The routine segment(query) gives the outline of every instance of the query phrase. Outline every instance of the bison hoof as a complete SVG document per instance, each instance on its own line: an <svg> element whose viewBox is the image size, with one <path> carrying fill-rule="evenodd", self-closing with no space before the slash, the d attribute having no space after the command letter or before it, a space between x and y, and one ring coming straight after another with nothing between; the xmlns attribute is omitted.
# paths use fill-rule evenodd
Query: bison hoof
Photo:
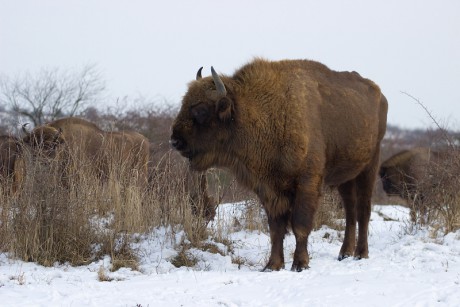
<svg viewBox="0 0 460 307"><path fill-rule="evenodd" d="M353 258L355 259L353 260L360 260L364 258L368 258L368 256L359 255L355 255Z"/></svg>
<svg viewBox="0 0 460 307"><path fill-rule="evenodd" d="M299 262L294 262L291 267L291 271L296 272L301 272L305 269L309 269L308 263L303 263L303 264Z"/></svg>
<svg viewBox="0 0 460 307"><path fill-rule="evenodd" d="M276 264L270 262L260 271L263 272L267 272L278 271L282 269L284 269L284 263Z"/></svg>
<svg viewBox="0 0 460 307"><path fill-rule="evenodd" d="M354 258L355 260L359 260L363 258L368 258L368 251L366 250L356 250L354 254Z"/></svg>
<svg viewBox="0 0 460 307"><path fill-rule="evenodd" d="M346 254L339 254L338 259L338 261L341 261L345 259L350 257L352 255Z"/></svg>
<svg viewBox="0 0 460 307"><path fill-rule="evenodd" d="M291 268L291 271L296 272L301 272L305 269L309 269L309 266L307 265L304 266L296 265L293 264Z"/></svg>

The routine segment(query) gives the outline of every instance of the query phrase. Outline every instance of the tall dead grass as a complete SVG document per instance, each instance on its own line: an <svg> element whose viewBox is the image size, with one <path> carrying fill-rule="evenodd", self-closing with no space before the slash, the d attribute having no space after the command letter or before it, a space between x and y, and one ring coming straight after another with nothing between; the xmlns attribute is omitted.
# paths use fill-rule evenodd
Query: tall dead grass
<svg viewBox="0 0 460 307"><path fill-rule="evenodd" d="M11 255L26 261L33 261L48 266L58 262L67 262L73 265L85 264L106 255L110 255L113 262L121 266L135 267L136 256L130 245L132 234L146 232L155 227L180 224L191 242L198 242L207 237L206 228L207 222L201 217L194 216L189 204L190 200L184 175L187 170L185 163L176 163L168 152L161 161L151 167L153 181L146 187L139 184L134 176L109 176L108 180L103 180L94 172L88 171L89 168L76 165L63 176L62 163L57 159L39 159L28 154L26 158L26 175L19 193L14 196L2 194L0 222L1 251L8 251ZM119 174L121 165L117 165L111 172ZM91 163L86 160L79 163Z"/></svg>

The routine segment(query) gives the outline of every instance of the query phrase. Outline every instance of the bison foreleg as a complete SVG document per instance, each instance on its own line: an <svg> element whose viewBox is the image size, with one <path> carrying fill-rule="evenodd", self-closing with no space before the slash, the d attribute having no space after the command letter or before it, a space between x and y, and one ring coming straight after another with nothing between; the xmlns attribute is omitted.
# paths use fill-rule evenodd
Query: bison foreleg
<svg viewBox="0 0 460 307"><path fill-rule="evenodd" d="M379 150L376 150L376 153L373 159L367 168L360 173L356 179L357 195L357 209L356 207L358 226L358 240L354 255L355 259L368 258L368 228L371 212L371 200L375 179L377 173L379 160Z"/></svg>
<svg viewBox="0 0 460 307"><path fill-rule="evenodd" d="M269 215L268 219L271 241L271 254L268 262L262 271L270 271L275 270L277 271L284 268L284 256L283 243L285 235L287 232L287 228L288 218L286 214L280 216L272 217L268 214Z"/></svg>
<svg viewBox="0 0 460 307"><path fill-rule="evenodd" d="M295 271L300 272L304 269L308 269L309 259L308 251L307 249L308 237L313 227L315 213L317 209L320 195L321 177L317 176L317 177L312 176L298 186L291 214L291 226L296 239L296 245L293 262L291 269L291 271Z"/></svg>

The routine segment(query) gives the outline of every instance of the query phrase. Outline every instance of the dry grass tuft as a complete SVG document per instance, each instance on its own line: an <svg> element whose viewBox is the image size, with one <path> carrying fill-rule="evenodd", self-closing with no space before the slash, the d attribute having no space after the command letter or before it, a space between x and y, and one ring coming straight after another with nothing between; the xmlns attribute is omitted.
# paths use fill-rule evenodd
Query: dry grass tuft
<svg viewBox="0 0 460 307"><path fill-rule="evenodd" d="M178 268L183 267L193 267L198 263L198 259L189 251L191 245L187 244L183 244L177 256L171 259L171 264Z"/></svg>
<svg viewBox="0 0 460 307"><path fill-rule="evenodd" d="M345 218L344 210L342 205L340 196L336 190L328 187L325 187L323 191L323 196L319 207L316 213L315 220L314 229L319 229L322 225L326 225L333 229L340 230L344 230L344 225L343 221Z"/></svg>
<svg viewBox="0 0 460 307"><path fill-rule="evenodd" d="M105 268L103 267L105 266L100 266L99 270L98 271L98 280L102 282L110 282L114 280L114 278L110 277L107 273Z"/></svg>

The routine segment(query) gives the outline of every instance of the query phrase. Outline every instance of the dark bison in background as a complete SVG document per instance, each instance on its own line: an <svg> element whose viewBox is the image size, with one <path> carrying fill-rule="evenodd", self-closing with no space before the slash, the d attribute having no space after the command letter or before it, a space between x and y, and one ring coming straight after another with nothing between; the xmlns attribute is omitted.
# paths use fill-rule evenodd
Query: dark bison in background
<svg viewBox="0 0 460 307"><path fill-rule="evenodd" d="M13 136L6 135L2 135L0 138L0 183L3 193L8 195L12 193L16 193L18 191L23 180L25 170L24 167L24 163L22 155L22 148L20 140Z"/></svg>
<svg viewBox="0 0 460 307"><path fill-rule="evenodd" d="M345 238L339 254L339 260L352 255L358 258L368 258L368 226L371 209L371 196L379 164L380 143L386 131L387 101L376 84L354 72L336 72L317 62L306 60L287 60L276 62L257 59L234 72L234 76L218 76L212 67L212 77L201 78L201 68L197 74L196 81L191 82L172 128L171 145L188 159L192 168L200 171L213 167L228 168L243 185L253 190L259 197L267 213L271 239L271 254L264 270L278 270L284 267L283 242L289 224L296 238L296 247L291 270L300 271L308 267L307 239L311 231L323 184L337 186L344 203L346 214ZM359 226L358 239L356 243L356 220Z"/></svg>
<svg viewBox="0 0 460 307"><path fill-rule="evenodd" d="M33 148L34 154L38 154L51 158L55 158L58 154L60 158L69 159L69 165L72 160L73 166L66 166L66 170L78 167L80 171L82 168L88 168L100 178L104 180L110 177L112 171L118 171L122 169L129 172L137 177L140 184L146 186L148 179L149 142L145 137L138 133L129 131L111 132L104 131L94 124L85 120L78 118L63 118L36 128L26 134L23 140L24 144L28 145Z"/></svg>
<svg viewBox="0 0 460 307"><path fill-rule="evenodd" d="M428 148L412 148L414 149L404 150L397 153L386 160L381 164L379 172L384 190L388 195L398 196L408 201L411 209L411 218L415 223L417 215L422 215L426 214L426 208L423 204L424 197L422 186L429 187L427 180L430 180L430 162L439 158L439 153Z"/></svg>

